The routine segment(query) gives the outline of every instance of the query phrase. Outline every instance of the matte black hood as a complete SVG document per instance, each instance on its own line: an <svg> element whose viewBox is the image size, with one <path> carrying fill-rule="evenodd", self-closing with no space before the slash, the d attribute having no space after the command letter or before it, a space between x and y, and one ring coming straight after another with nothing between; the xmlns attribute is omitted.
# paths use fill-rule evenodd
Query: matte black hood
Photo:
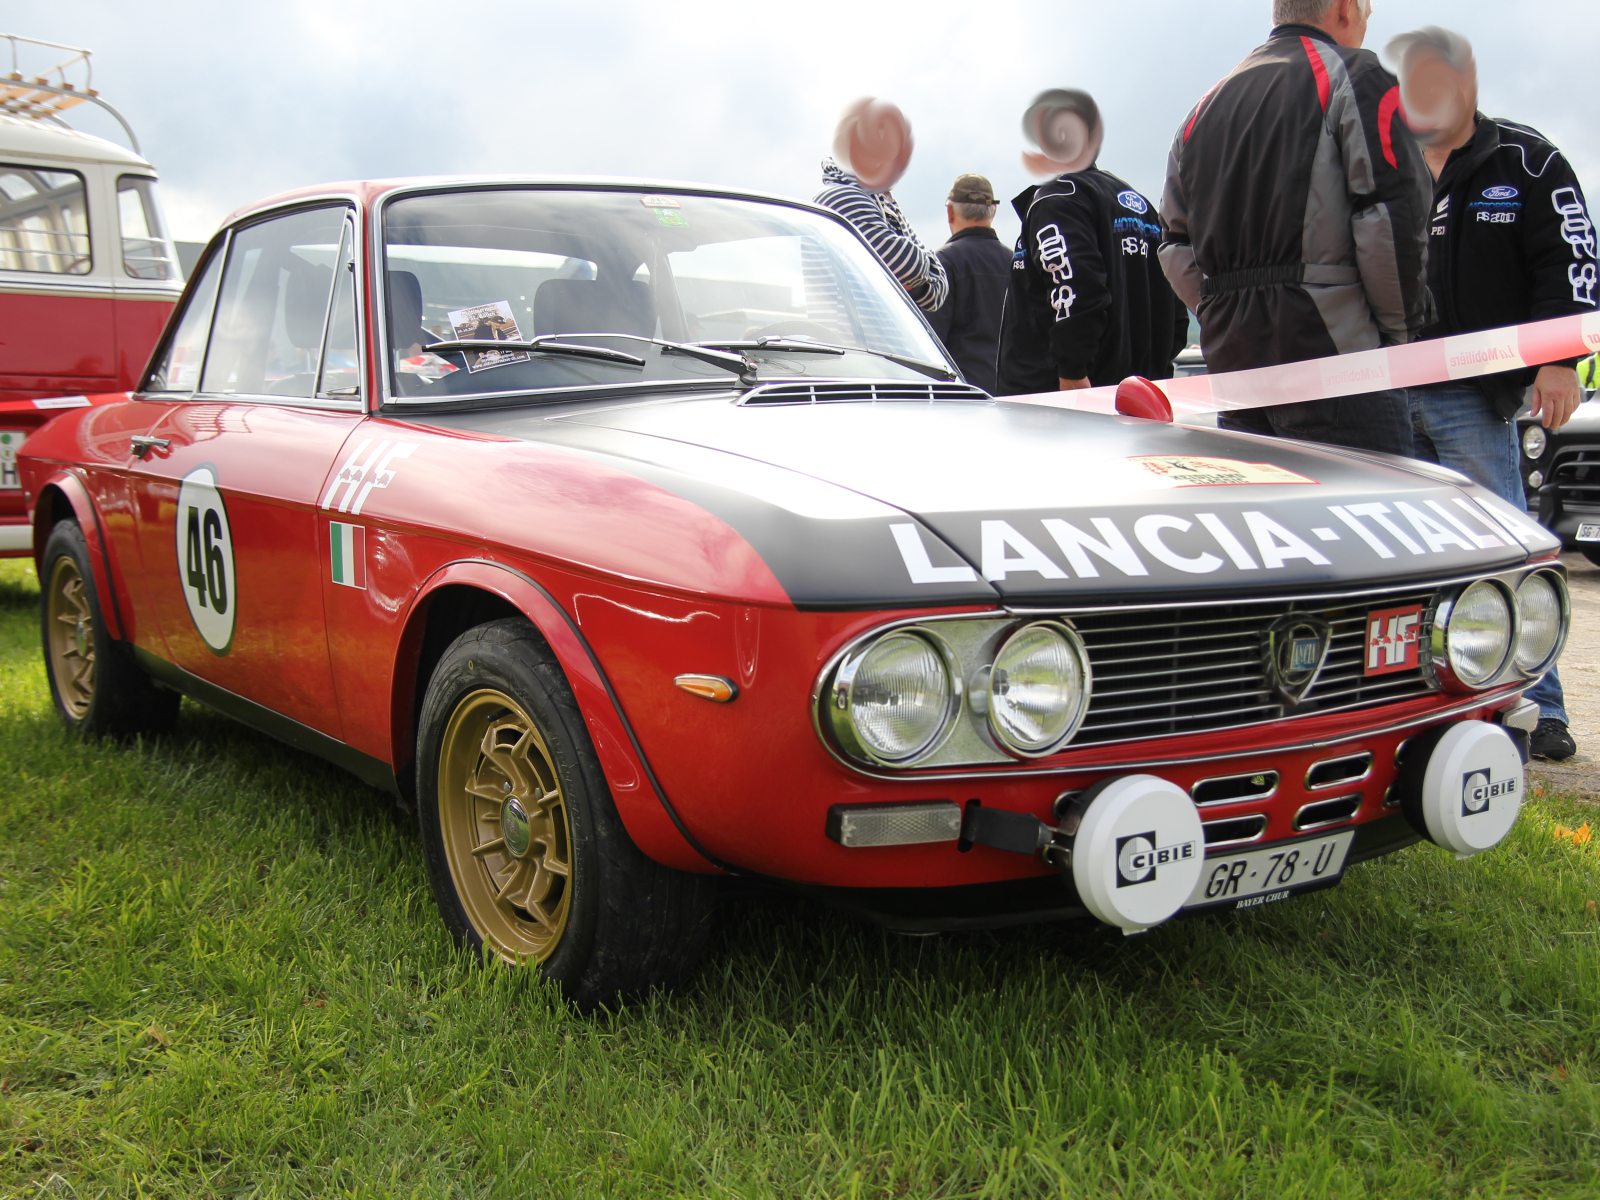
<svg viewBox="0 0 1600 1200"><path fill-rule="evenodd" d="M1546 531L1486 491L1434 466L1304 443L999 401L749 405L718 395L582 408L498 410L423 418L428 423L559 445L612 462L715 512L753 544L799 606L864 607L996 602L1048 605L1273 593L1438 579L1511 566L1558 544Z"/></svg>

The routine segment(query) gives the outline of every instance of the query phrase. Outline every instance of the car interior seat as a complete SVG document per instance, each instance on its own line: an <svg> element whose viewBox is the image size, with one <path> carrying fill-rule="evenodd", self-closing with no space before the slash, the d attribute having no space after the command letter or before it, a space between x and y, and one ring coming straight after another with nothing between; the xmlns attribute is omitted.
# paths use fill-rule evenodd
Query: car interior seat
<svg viewBox="0 0 1600 1200"><path fill-rule="evenodd" d="M413 272L401 270L388 270L388 282L390 347L396 355L403 355L412 345L425 345L437 339L422 327L424 312L422 292L419 279Z"/></svg>
<svg viewBox="0 0 1600 1200"><path fill-rule="evenodd" d="M617 332L647 337L653 336L655 317L649 282L631 279L619 287L604 280L546 279L539 287L534 296L534 322L536 335L571 333Z"/></svg>
<svg viewBox="0 0 1600 1200"><path fill-rule="evenodd" d="M314 393L318 356L321 350L333 273L330 267L309 263L290 254L288 258L282 310L284 335L296 352L291 362L278 364L278 368L290 367L285 377L267 383L269 394L309 397Z"/></svg>

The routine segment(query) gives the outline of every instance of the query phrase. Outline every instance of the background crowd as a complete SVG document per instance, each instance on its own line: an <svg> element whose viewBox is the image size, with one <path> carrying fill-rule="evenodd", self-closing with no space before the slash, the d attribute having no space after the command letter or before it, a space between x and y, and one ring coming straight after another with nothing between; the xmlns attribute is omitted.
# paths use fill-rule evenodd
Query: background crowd
<svg viewBox="0 0 1600 1200"><path fill-rule="evenodd" d="M987 178L962 174L947 197L950 240L935 253L919 242L888 189L894 182L860 178L835 159L826 160L820 202L851 220L921 307L968 380L999 396L1116 384L1129 375L1168 379L1194 313L1208 370L1243 370L1595 311L1597 239L1576 174L1559 150L1534 128L1477 111L1477 64L1465 37L1434 25L1398 36L1384 48L1391 70L1364 46L1372 0L1272 0L1272 34L1185 113L1173 139L1160 205L1096 164L1103 129L1092 98L1063 90L1042 94L1081 136L1065 161L1029 156L1067 169L1012 199L1022 232L1009 251L990 228L999 205ZM1419 458L1454 468L1514 505L1525 508L1513 417L1527 394L1533 413L1552 430L1566 423L1582 397L1576 361L1415 388L1229 412L1218 418L1222 428ZM1575 753L1556 671L1528 692L1542 712L1531 750L1561 760ZM1044 124L1029 132L1049 152Z"/></svg>

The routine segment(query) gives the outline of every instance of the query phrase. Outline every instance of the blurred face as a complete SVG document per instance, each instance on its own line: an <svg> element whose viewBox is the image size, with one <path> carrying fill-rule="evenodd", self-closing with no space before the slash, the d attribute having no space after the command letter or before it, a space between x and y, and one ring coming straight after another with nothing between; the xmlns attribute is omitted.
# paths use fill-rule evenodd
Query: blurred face
<svg viewBox="0 0 1600 1200"><path fill-rule="evenodd" d="M1424 144L1450 141L1472 120L1476 107L1476 63L1469 63L1465 72L1459 72L1430 49L1420 49L1408 55L1402 67L1401 94L1409 127Z"/></svg>

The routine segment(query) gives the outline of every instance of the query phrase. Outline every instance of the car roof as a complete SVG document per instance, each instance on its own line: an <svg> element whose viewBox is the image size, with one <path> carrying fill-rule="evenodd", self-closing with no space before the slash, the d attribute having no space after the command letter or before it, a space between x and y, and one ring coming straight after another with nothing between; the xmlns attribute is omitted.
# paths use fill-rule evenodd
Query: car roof
<svg viewBox="0 0 1600 1200"><path fill-rule="evenodd" d="M0 154L58 159L69 162L89 162L138 167L154 172L153 165L134 151L103 138L65 126L0 114Z"/></svg>
<svg viewBox="0 0 1600 1200"><path fill-rule="evenodd" d="M376 180L342 181L299 188L269 196L233 211L221 224L221 229L254 215L300 201L333 196L355 197L363 206L372 207L386 195L400 191L494 187L592 188L694 193L785 204L833 215L831 211L795 197L703 183L632 177L541 175L444 175Z"/></svg>

